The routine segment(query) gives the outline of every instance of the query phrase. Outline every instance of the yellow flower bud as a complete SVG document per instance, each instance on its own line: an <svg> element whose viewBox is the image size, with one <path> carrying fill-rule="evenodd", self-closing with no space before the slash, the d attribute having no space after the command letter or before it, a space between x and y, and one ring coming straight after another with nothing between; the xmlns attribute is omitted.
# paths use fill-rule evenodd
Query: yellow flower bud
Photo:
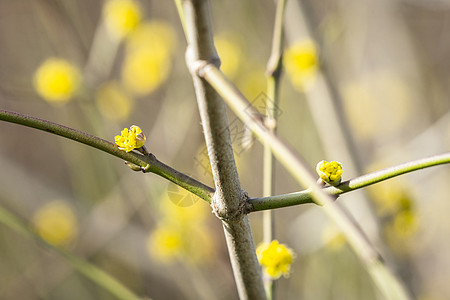
<svg viewBox="0 0 450 300"><path fill-rule="evenodd" d="M141 129L137 126L134 125L129 128L131 129L125 128L121 131L121 135L119 135L115 136L115 143L118 145L119 149L129 152L135 149L139 148L143 146L146 140L146 138L144 134Z"/></svg>
<svg viewBox="0 0 450 300"><path fill-rule="evenodd" d="M316 165L316 170L321 179L325 182L330 184L331 185L336 185L340 183L341 181L341 177L343 173L342 166L339 162L336 161L328 162L324 160L320 162Z"/></svg>

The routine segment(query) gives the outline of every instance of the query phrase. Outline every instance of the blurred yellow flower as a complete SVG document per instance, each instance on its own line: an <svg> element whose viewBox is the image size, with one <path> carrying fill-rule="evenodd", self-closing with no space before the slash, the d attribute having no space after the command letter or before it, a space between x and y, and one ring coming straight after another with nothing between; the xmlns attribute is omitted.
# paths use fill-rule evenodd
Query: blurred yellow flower
<svg viewBox="0 0 450 300"><path fill-rule="evenodd" d="M150 236L147 243L147 249L151 255L157 257L165 262L169 262L180 256L181 256L183 247L183 239L182 232L176 228L173 228L165 226L160 226L154 230Z"/></svg>
<svg viewBox="0 0 450 300"><path fill-rule="evenodd" d="M63 59L53 57L46 60L37 70L34 75L33 82L34 87L39 95L47 101L53 103L64 103L71 99L79 87L81 76L78 69L67 61Z"/></svg>
<svg viewBox="0 0 450 300"><path fill-rule="evenodd" d="M341 181L341 177L343 173L342 166L339 162L336 161L328 162L324 160L318 163L316 167L316 170L318 174L323 181L332 185L336 185L340 183Z"/></svg>
<svg viewBox="0 0 450 300"><path fill-rule="evenodd" d="M122 79L124 86L128 91L137 96L144 96L151 93L167 80L172 65L171 56L174 49L175 41L175 34L171 26L161 21L147 22L138 27L129 37L126 44L126 56L122 68Z"/></svg>
<svg viewBox="0 0 450 300"><path fill-rule="evenodd" d="M389 244L393 250L400 254L411 251L409 242L413 241L414 234L417 233L419 226L419 222L418 217L416 212L411 210L405 210L407 211L402 211L395 215L392 221L389 222L385 227L385 232L386 238Z"/></svg>
<svg viewBox="0 0 450 300"><path fill-rule="evenodd" d="M242 50L240 44L236 35L231 33L221 33L215 37L215 45L219 56L221 61L221 69L224 74L230 78L235 77L242 61Z"/></svg>
<svg viewBox="0 0 450 300"><path fill-rule="evenodd" d="M197 201L189 206L183 206L178 204L180 203L178 200L192 194L184 189L180 188L177 195L170 193L165 194L162 198L160 203L160 211L162 215L173 221L177 224L196 224L200 223L205 222L207 217L211 215L211 208L202 201ZM198 198L197 196L193 195L193 196Z"/></svg>
<svg viewBox="0 0 450 300"><path fill-rule="evenodd" d="M285 278L289 276L290 270L291 265L295 256L292 250L283 244L279 244L278 240L273 240L270 244L262 243L257 247L256 252L259 262L262 265L264 273L265 272L274 279L278 279L282 274Z"/></svg>
<svg viewBox="0 0 450 300"><path fill-rule="evenodd" d="M69 205L63 201L54 201L46 204L36 212L33 218L33 224L38 234L49 243L58 246L66 246L77 236L78 228L76 217Z"/></svg>
<svg viewBox="0 0 450 300"><path fill-rule="evenodd" d="M210 214L209 206L204 203L199 201L188 207L177 206L176 203L169 201L170 196L165 194L161 200L161 205L160 214L162 218L158 226L150 235L147 244L147 249L150 255L165 262L169 262L178 259L184 262L195 263L205 263L212 257L213 251L212 235L206 223L206 216Z"/></svg>
<svg viewBox="0 0 450 300"><path fill-rule="evenodd" d="M395 215L401 211L410 210L413 206L411 193L410 195L408 186L402 179L398 178L396 179L392 179L369 187L369 191L371 195L377 209L377 213L382 217L390 217Z"/></svg>
<svg viewBox="0 0 450 300"><path fill-rule="evenodd" d="M378 71L361 74L356 78L345 81L342 85L342 93L345 107L353 133L357 135L358 139L364 141L379 142L385 138L395 138L402 135L410 122L418 112L417 107L410 104L415 102L419 96L413 92L410 87L413 82L407 74L396 74L391 68L386 68Z"/></svg>
<svg viewBox="0 0 450 300"><path fill-rule="evenodd" d="M122 39L135 29L139 23L141 19L141 10L139 5L136 1L132 0L110 0L105 3L103 10L103 15L106 27L111 36L118 39Z"/></svg>
<svg viewBox="0 0 450 300"><path fill-rule="evenodd" d="M418 218L416 214L412 211L405 211L398 213L394 220L393 224L393 228L398 236L401 236L407 238L411 237L417 230L418 228Z"/></svg>
<svg viewBox="0 0 450 300"><path fill-rule="evenodd" d="M105 118L116 121L122 121L128 118L132 110L133 104L133 99L128 96L123 90L119 84L115 81L110 81L101 85L97 91L96 96L96 103L98 108L100 112Z"/></svg>
<svg viewBox="0 0 450 300"><path fill-rule="evenodd" d="M305 40L296 43L288 48L285 52L283 63L287 74L294 87L302 93L312 86L316 77L319 63L317 50L315 44L310 40Z"/></svg>
<svg viewBox="0 0 450 300"><path fill-rule="evenodd" d="M127 152L133 151L131 150L142 147L145 144L146 138L144 134L140 128L137 126L133 125L129 128L131 129L125 128L121 131L121 135L119 135L115 136L115 143L118 145L119 149L124 150Z"/></svg>
<svg viewBox="0 0 450 300"><path fill-rule="evenodd" d="M138 96L143 96L152 92L158 88L168 77L171 63L168 57L157 55L154 50L155 49L144 47L146 48L141 48L128 54L123 65L122 74L122 78L124 85L129 91Z"/></svg>
<svg viewBox="0 0 450 300"><path fill-rule="evenodd" d="M138 49L150 47L159 55L169 55L173 53L176 45L176 35L171 24L161 20L151 20L139 24L133 32L127 37L126 44L126 52L129 53Z"/></svg>

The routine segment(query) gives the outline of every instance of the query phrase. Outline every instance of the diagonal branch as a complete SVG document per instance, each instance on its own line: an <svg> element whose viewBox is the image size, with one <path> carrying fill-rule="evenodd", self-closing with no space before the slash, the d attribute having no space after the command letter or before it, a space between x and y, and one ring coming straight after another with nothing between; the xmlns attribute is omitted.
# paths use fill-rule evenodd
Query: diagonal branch
<svg viewBox="0 0 450 300"><path fill-rule="evenodd" d="M0 120L23 125L51 133L91 146L144 168L147 167L146 172L151 172L169 180L207 201L210 202L214 189L174 169L158 160L153 154L146 156L133 152L126 152L119 149L115 144L95 136L49 121L26 115L4 110L0 110Z"/></svg>

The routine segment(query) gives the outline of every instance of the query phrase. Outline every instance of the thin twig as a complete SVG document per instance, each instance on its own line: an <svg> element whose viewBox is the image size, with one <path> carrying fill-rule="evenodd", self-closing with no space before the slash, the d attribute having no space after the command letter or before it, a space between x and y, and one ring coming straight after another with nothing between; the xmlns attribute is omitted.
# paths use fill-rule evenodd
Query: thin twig
<svg viewBox="0 0 450 300"><path fill-rule="evenodd" d="M336 186L329 186L324 188L323 191L333 196L336 196L372 185L394 177L418 170L439 165L450 163L450 152L416 160L390 167L345 181ZM251 203L252 207L249 212L265 210L268 210L302 204L314 203L311 194L311 189L288 194L257 198L249 198L249 203Z"/></svg>
<svg viewBox="0 0 450 300"><path fill-rule="evenodd" d="M87 145L98 149L120 158L126 161L143 168L147 167L147 172L151 172L169 180L205 200L210 202L214 189L164 164L151 154L147 156L132 152L126 152L119 149L115 144L95 136L46 120L14 112L4 110L0 110L0 120L23 125L58 135Z"/></svg>
<svg viewBox="0 0 450 300"><path fill-rule="evenodd" d="M279 98L279 88L282 69L283 33L283 22L284 12L286 4L286 0L278 0L277 4L272 43L272 50L267 65L266 75L267 79L266 121L270 125L269 130L276 134L278 114ZM272 152L268 144L264 142L263 177L263 196L270 196L274 194L275 179L274 160ZM263 212L263 239L266 244L270 244L274 237L275 226L274 219L274 210L268 210ZM263 277L267 296L270 300L274 299L275 289L275 283L269 275L264 272Z"/></svg>

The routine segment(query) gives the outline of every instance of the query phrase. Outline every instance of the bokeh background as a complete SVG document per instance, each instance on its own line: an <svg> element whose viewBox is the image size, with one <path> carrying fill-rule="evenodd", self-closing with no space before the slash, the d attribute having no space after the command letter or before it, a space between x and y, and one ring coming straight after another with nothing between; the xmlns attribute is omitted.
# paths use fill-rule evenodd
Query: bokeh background
<svg viewBox="0 0 450 300"><path fill-rule="evenodd" d="M344 167L344 179L410 160L448 151L450 147L450 2L442 0L362 0L291 0L288 5L286 17L286 72L282 78L278 132L313 167L322 159L340 161ZM43 118L111 140L125 127L139 125L147 136L147 148L162 161L177 169L213 186L191 79L184 62L185 40L173 1L135 1L136 6L110 6L107 1L75 0L0 0L0 108ZM21 219L49 243L67 250L106 271L138 295L155 299L236 299L237 295L221 225L207 204L155 175L130 171L122 161L81 144L22 126L0 122L0 205ZM387 261L419 300L437 300L450 298L449 189L449 167L442 166L409 174L339 198L365 230ZM276 209L276 238L297 253L290 277L278 279L276 294L279 299L381 299L366 273L337 230L315 205ZM274 1L211 1L217 48L222 59L222 69L262 113L267 99L265 93L265 66L270 53L275 7ZM73 269L66 259L37 242L0 225L0 299L116 299L112 295ZM262 146L246 134L245 127L230 111L228 115L241 184L251 197L262 196ZM281 166L276 165L276 193L294 192L302 189ZM256 244L262 240L261 213L252 213L250 217ZM60 76L55 87L51 75Z"/></svg>

